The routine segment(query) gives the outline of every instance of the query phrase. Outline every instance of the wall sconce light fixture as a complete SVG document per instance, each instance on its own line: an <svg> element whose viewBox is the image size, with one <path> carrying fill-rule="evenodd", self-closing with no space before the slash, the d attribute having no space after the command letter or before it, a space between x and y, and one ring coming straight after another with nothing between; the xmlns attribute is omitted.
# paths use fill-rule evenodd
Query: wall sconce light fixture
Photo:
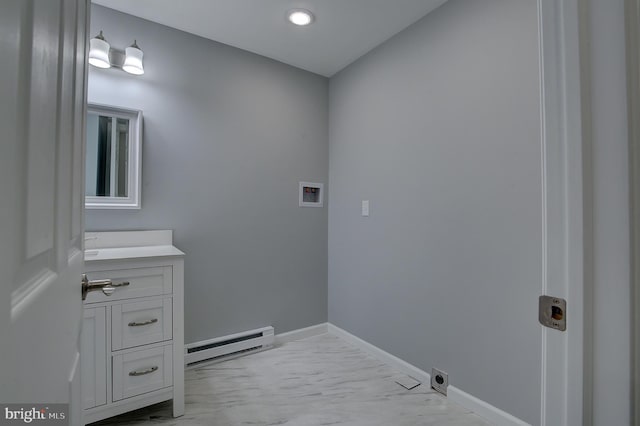
<svg viewBox="0 0 640 426"><path fill-rule="evenodd" d="M94 66L105 69L114 66L121 69L126 72L135 75L140 75L144 74L143 59L143 53L136 41L130 46L126 48L124 52L111 48L104 36L102 30L98 35L90 40L89 63Z"/></svg>
<svg viewBox="0 0 640 426"><path fill-rule="evenodd" d="M125 48L125 59L122 68L125 72L136 75L140 75L144 74L143 62L143 53L141 49L137 46L137 40L135 40L132 46Z"/></svg>
<svg viewBox="0 0 640 426"><path fill-rule="evenodd" d="M110 46L104 37L102 29L99 34L95 37L90 40L90 45L89 58L88 60L90 64L99 68L110 68L111 66L109 56Z"/></svg>

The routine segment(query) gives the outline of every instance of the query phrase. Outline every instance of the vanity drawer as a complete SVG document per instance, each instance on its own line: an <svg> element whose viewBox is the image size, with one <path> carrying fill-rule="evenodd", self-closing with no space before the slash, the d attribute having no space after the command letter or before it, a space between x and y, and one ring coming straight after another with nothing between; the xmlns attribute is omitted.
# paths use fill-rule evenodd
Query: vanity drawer
<svg viewBox="0 0 640 426"><path fill-rule="evenodd" d="M146 349L125 354L117 355L113 355L113 401L117 401L156 390L172 386L173 384L172 361L172 345L168 345L150 349Z"/></svg>
<svg viewBox="0 0 640 426"><path fill-rule="evenodd" d="M107 301L159 295L172 293L172 266L166 266L164 267L153 267L147 268L125 269L106 271L87 272L88 280L97 280L110 279L116 286L115 290L112 295L108 296L101 291L95 291L88 293L86 298L85 303L105 302ZM125 286L117 286L126 282L130 283Z"/></svg>
<svg viewBox="0 0 640 426"><path fill-rule="evenodd" d="M125 303L112 306L112 350L119 350L147 344L170 340L172 339L172 298Z"/></svg>

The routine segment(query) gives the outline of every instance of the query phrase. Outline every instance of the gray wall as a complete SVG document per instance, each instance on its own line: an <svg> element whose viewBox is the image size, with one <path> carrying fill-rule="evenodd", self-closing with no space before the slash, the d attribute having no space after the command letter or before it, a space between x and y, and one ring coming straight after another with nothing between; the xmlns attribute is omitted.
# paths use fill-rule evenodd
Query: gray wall
<svg viewBox="0 0 640 426"><path fill-rule="evenodd" d="M631 424L630 414L631 408L630 391L631 387L630 304L630 294L629 205L626 76L624 14L624 0L590 0L590 45L592 112L594 201L594 307L593 396L593 417L595 426L622 425Z"/></svg>
<svg viewBox="0 0 640 426"><path fill-rule="evenodd" d="M327 321L327 209L297 208L299 180L327 182L328 159L327 124L327 79L262 57L108 9L93 5L91 19L91 33L95 35L101 28L112 47L122 49L137 40L145 55L145 76L135 77L116 69L100 70L92 67L89 76L89 101L138 109L144 112L142 211L86 211L86 230L174 229L176 246L186 252L185 291L185 339L191 342L272 324L278 333Z"/></svg>
<svg viewBox="0 0 640 426"><path fill-rule="evenodd" d="M439 368L448 372L451 384L532 424L539 424L540 390L540 327L537 321L537 303L541 287L541 170L537 17L536 3L529 0L451 1L337 75L330 81L329 306L330 322L423 369ZM360 202L366 199L371 201L371 217L361 217Z"/></svg>

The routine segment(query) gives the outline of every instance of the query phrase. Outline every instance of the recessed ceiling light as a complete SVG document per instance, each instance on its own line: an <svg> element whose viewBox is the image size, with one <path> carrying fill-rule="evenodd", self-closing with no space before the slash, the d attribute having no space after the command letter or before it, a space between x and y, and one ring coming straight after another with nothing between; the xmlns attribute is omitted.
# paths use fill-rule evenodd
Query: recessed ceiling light
<svg viewBox="0 0 640 426"><path fill-rule="evenodd" d="M314 15L310 11L303 9L291 9L287 14L288 20L292 23L299 26L304 26L308 25L312 23L314 19Z"/></svg>

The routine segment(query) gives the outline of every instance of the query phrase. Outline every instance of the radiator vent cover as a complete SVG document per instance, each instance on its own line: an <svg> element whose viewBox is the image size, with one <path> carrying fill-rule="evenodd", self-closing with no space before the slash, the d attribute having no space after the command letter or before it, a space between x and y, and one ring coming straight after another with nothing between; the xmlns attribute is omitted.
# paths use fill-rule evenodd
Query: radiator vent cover
<svg viewBox="0 0 640 426"><path fill-rule="evenodd" d="M234 357L270 348L274 345L274 331L273 327L265 327L260 329L248 331L227 336L211 339L190 344L185 346L185 365L190 367L208 362L225 360Z"/></svg>

